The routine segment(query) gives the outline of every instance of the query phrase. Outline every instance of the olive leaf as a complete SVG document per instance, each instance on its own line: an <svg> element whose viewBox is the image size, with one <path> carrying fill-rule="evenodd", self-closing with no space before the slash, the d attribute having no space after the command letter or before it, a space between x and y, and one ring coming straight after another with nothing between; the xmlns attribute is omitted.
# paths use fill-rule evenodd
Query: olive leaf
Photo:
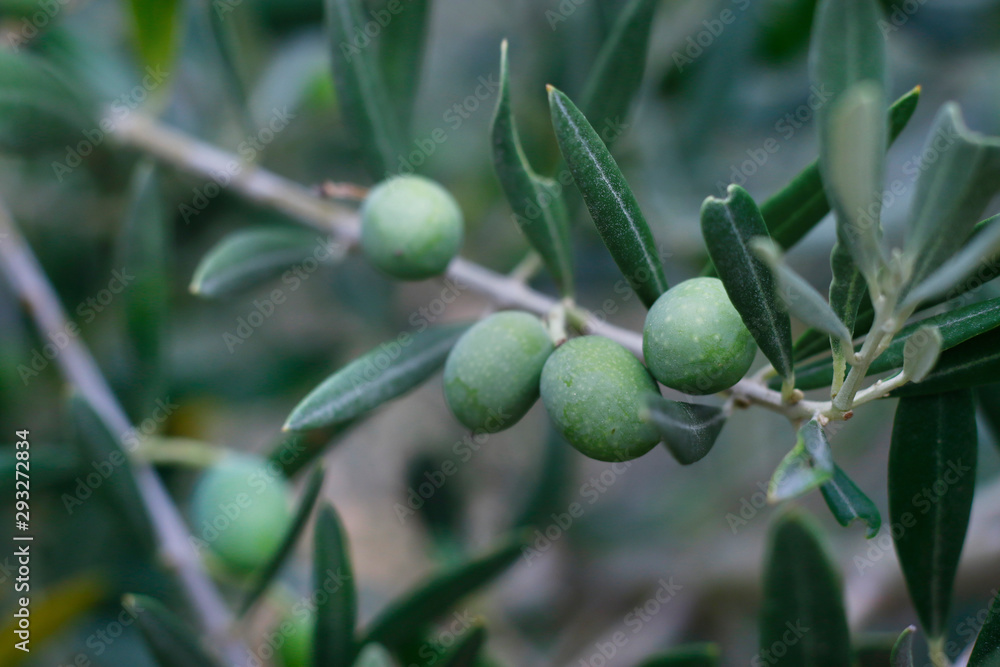
<svg viewBox="0 0 1000 667"><path fill-rule="evenodd" d="M859 308L867 293L867 285L861 273L856 267L849 248L839 237L841 228L838 226L838 237L831 252L832 278L829 293L831 308L844 324L848 331L853 335ZM833 372L827 383L831 388L831 395L835 396L840 389L846 374L848 354L840 337L830 337L829 342L832 353Z"/></svg>
<svg viewBox="0 0 1000 667"><path fill-rule="evenodd" d="M624 127L630 105L641 85L644 75L654 14L658 3L654 0L630 0L620 11L592 67L581 98L580 109L601 134L602 139L609 148L620 135L620 129Z"/></svg>
<svg viewBox="0 0 1000 667"><path fill-rule="evenodd" d="M690 465L704 458L712 448L728 417L721 408L710 406L673 401L652 393L648 398L647 409L642 418L653 425L667 447L681 465Z"/></svg>
<svg viewBox="0 0 1000 667"><path fill-rule="evenodd" d="M941 108L922 154L936 157L922 162L903 253L912 263L911 285L916 285L922 282L965 244L983 210L1000 188L1000 139L973 133L966 127L957 104L950 103Z"/></svg>
<svg viewBox="0 0 1000 667"><path fill-rule="evenodd" d="M318 386L295 407L284 426L284 430L303 431L347 422L414 388L426 380L443 365L451 348L470 325L463 323L432 328L416 334L402 334L395 340L384 343L339 370Z"/></svg>
<svg viewBox="0 0 1000 667"><path fill-rule="evenodd" d="M533 171L523 151L511 106L509 74L508 47L506 40L501 45L501 66L499 100L492 123L491 131L494 169L514 214L515 221L535 250L539 253L562 295L568 296L573 294L573 270L567 209L561 190L552 180L540 176Z"/></svg>
<svg viewBox="0 0 1000 667"><path fill-rule="evenodd" d="M923 326L905 341L903 352L903 371L911 382L921 382L933 368L942 352L943 338L939 328L932 326Z"/></svg>
<svg viewBox="0 0 1000 667"><path fill-rule="evenodd" d="M1000 223L993 223L974 236L966 246L909 292L903 302L903 307L912 306L935 299L947 293L956 291L956 285L960 289L974 275L976 284L981 284L996 274L999 263L997 259L1000 252Z"/></svg>
<svg viewBox="0 0 1000 667"><path fill-rule="evenodd" d="M892 648L890 659L890 663L891 667L914 667L915 663L913 655L913 641L916 630L916 627L911 625L902 631Z"/></svg>
<svg viewBox="0 0 1000 667"><path fill-rule="evenodd" d="M815 418L804 424L798 431L796 444L778 465L768 486L768 502L775 503L800 496L829 482L834 478L835 468L828 440L822 427Z"/></svg>
<svg viewBox="0 0 1000 667"><path fill-rule="evenodd" d="M404 143L396 115L393 111L378 62L377 50L369 42L359 42L357 35L364 35L364 0L325 0L325 16L327 39L331 55L333 76L341 112L351 137L355 138L362 149L370 176L380 180L395 167Z"/></svg>
<svg viewBox="0 0 1000 667"><path fill-rule="evenodd" d="M156 69L170 69L179 43L178 30L182 25L182 18L179 9L182 5L178 0L127 0L133 24L135 39L144 65Z"/></svg>
<svg viewBox="0 0 1000 667"><path fill-rule="evenodd" d="M890 658L893 646L898 636L894 633L877 632L879 633L866 633L855 638L853 648L854 659L853 666L858 667L887 667L890 663Z"/></svg>
<svg viewBox="0 0 1000 667"><path fill-rule="evenodd" d="M850 525L853 521L860 520L867 525L866 536L869 540L877 534L881 526L881 516L874 502L848 477L840 467L835 465L832 479L821 486L821 492L831 512L840 525L846 527Z"/></svg>
<svg viewBox="0 0 1000 667"><path fill-rule="evenodd" d="M460 600L497 577L513 564L522 553L523 541L516 537L488 554L437 575L391 604L374 618L365 631L362 643L377 642L395 652L410 641L419 637L426 624L449 610Z"/></svg>
<svg viewBox="0 0 1000 667"><path fill-rule="evenodd" d="M192 293L201 297L212 298L232 295L269 279L310 256L322 254L324 260L341 256L334 242L315 233L299 228L264 227L238 231L225 237L202 258L194 274L189 288Z"/></svg>
<svg viewBox="0 0 1000 667"><path fill-rule="evenodd" d="M779 304L774 279L768 267L752 252L751 243L755 237L767 237L767 231L759 210L750 195L739 186L730 185L726 199L707 198L701 208L701 224L704 239L710 255L731 301L761 350L779 373L787 379L793 378L791 328L789 316Z"/></svg>
<svg viewBox="0 0 1000 667"><path fill-rule="evenodd" d="M410 129L420 77L429 18L432 6L431 0L409 0L401 4L386 0L382 0L381 6L374 10L390 11L391 15L379 37L378 50L380 68L390 98L397 111L400 127L406 130Z"/></svg>
<svg viewBox="0 0 1000 667"><path fill-rule="evenodd" d="M486 640L486 629L481 625L476 625L466 632L454 647L439 660L442 667L474 667L477 663Z"/></svg>
<svg viewBox="0 0 1000 667"><path fill-rule="evenodd" d="M313 653L313 666L318 667L351 667L357 654L359 646L355 638L357 619L357 596L353 570L350 559L347 537L340 519L332 505L324 502L319 510L314 531L315 539L313 565L313 584L316 590L324 590L328 595L318 598L316 611Z"/></svg>
<svg viewBox="0 0 1000 667"><path fill-rule="evenodd" d="M714 667L720 663L721 652L718 645L711 643L703 643L677 647L667 652L650 657L640 663L639 667Z"/></svg>
<svg viewBox="0 0 1000 667"><path fill-rule="evenodd" d="M253 606L274 580L286 560L293 550L306 525L321 491L325 473L323 466L319 465L313 471L306 483L301 499L279 549L268 561L255 578L250 587L250 591L241 603L240 615L245 615Z"/></svg>
<svg viewBox="0 0 1000 667"><path fill-rule="evenodd" d="M953 584L966 532L973 498L977 453L977 432L972 392L964 391L901 399L896 410L889 455L888 484L890 518L893 524L902 526L906 529L892 533L897 553L910 595L925 631L932 640L942 637L946 631Z"/></svg>
<svg viewBox="0 0 1000 667"><path fill-rule="evenodd" d="M617 164L595 130L580 111L566 95L549 85L549 100L553 125L561 151L606 246L628 282L644 304L649 308L668 287L652 234L635 198Z"/></svg>
<svg viewBox="0 0 1000 667"><path fill-rule="evenodd" d="M841 667L851 664L850 638L843 600L841 580L824 549L818 528L802 512L788 511L777 519L770 532L764 575L760 628L760 649L768 655L776 655L775 646L787 649L779 664L821 667Z"/></svg>
<svg viewBox="0 0 1000 667"><path fill-rule="evenodd" d="M762 237L753 240L751 247L762 260L767 264L778 283L778 293L790 314L803 322L838 338L849 347L851 343L851 333L822 296L812 286L785 263L780 252L773 242Z"/></svg>
<svg viewBox="0 0 1000 667"><path fill-rule="evenodd" d="M156 599L142 595L129 594L123 597L123 607L136 621L138 628L151 652L161 667L218 667L218 663L207 653L197 633Z"/></svg>
<svg viewBox="0 0 1000 667"><path fill-rule="evenodd" d="M1000 592L991 602L986 620L980 630L968 663L968 667L995 667L1000 664Z"/></svg>
<svg viewBox="0 0 1000 667"><path fill-rule="evenodd" d="M909 383L893 391L889 397L916 396L967 389L1000 382L1000 327L985 334L977 336L943 353L932 371L919 384Z"/></svg>
<svg viewBox="0 0 1000 667"><path fill-rule="evenodd" d="M327 449L339 441L355 426L362 420L361 416L325 427L306 431L286 433L279 443L275 446L268 457L269 464L275 465L286 477L292 477L304 469Z"/></svg>

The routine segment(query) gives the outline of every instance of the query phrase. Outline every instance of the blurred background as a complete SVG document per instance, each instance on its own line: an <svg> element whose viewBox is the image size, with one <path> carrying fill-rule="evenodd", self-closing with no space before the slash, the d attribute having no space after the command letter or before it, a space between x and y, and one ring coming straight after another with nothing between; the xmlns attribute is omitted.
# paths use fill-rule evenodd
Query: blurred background
<svg viewBox="0 0 1000 667"><path fill-rule="evenodd" d="M464 609L490 627L489 655L500 665L633 665L650 653L685 641L719 641L725 664L746 664L755 654L762 551L772 507L764 506L762 488L794 439L785 419L758 409L734 415L708 458L684 469L661 446L623 470L585 458L553 439L540 403L521 423L473 450L461 443L469 434L447 413L439 378L375 412L330 446L325 494L340 512L351 540L364 621L430 572L484 550L534 511L533 551ZM264 455L282 440L281 426L291 409L323 378L377 344L413 329L424 319L436 323L479 317L489 302L442 282L392 283L354 255L305 273L295 285L278 279L225 299L199 299L187 290L195 268L208 250L234 229L295 223L226 191L200 200L205 181L160 168L163 235L138 266L163 296L152 341L138 337L127 293L113 293L114 271L132 270L125 240L143 220L131 211L131 181L142 156L98 135L83 137L26 117L0 116L0 192L134 422L166 435ZM78 89L125 114L149 113L182 130L310 187L327 181L373 185L339 116L319 0L198 0L183 3L175 53L167 65L147 71L125 3L108 0L0 1L0 50L39 57ZM737 181L760 202L815 158L817 149L806 60L813 0L663 0L658 6L644 84L614 150L654 232L671 284L698 274L706 258L697 221L701 201ZM513 103L526 151L539 172L551 172L559 162L543 87L549 83L577 96L622 0L438 0L433 5L412 134L416 151L433 135L444 136L417 171L443 183L459 200L468 222L464 256L500 272L512 270L528 250L493 174L488 136L497 93L500 41L509 39ZM55 364L36 356L50 340L38 334L5 283L0 283L0 427L4 434L3 531L12 512L12 432L30 428L33 447L34 600L52 596L69 615L25 657L0 646L0 664L50 665L153 665L134 628L109 642L94 637L120 614L123 591L178 596L131 536L114 501L88 502L69 514L62 499L90 469L75 442L80 436L68 414L66 386ZM885 3L894 99L919 84L923 91L918 111L889 154L889 177L903 193L884 210L887 236L898 235L915 179L905 168L919 157L930 122L943 101L959 100L972 129L1000 134L1000 3L993 0L900 0ZM915 620L885 528L868 542L861 527L840 528L815 494L802 501L821 521L844 576L852 630L860 634L898 631ZM1000 493L994 412L982 411L979 485L954 605L954 636L963 646L1000 580ZM584 211L580 208L573 225L581 304L628 328L641 329L645 310L615 287L621 277ZM839 463L887 515L885 475L893 401L866 406L833 440ZM834 225L828 219L789 254L792 265L825 290ZM458 469L416 512L400 512L414 492L451 460ZM289 594L308 590L308 539L282 575ZM246 337L236 328L277 288L288 297ZM165 465L161 472L184 510L196 472ZM0 610L14 609L11 564L0 550ZM585 509L569 526L543 534L574 501ZM600 651L617 631L628 637L610 659ZM255 617L255 632L264 633L275 620L269 607ZM973 298L997 297L997 285L985 285ZM172 406L150 423L157 398ZM551 281L539 275L532 285L553 294ZM716 31L724 10L736 19ZM770 137L779 149L761 157ZM85 138L93 150L73 156Z"/></svg>

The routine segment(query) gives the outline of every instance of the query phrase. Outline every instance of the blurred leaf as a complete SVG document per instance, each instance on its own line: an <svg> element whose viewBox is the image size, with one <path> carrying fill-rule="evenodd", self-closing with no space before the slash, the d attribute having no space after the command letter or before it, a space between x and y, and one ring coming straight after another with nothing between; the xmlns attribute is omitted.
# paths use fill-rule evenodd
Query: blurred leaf
<svg viewBox="0 0 1000 667"><path fill-rule="evenodd" d="M268 457L270 463L276 464L286 477L292 477L305 468L329 447L339 442L362 418L357 418L326 427L303 432L288 433L274 449Z"/></svg>
<svg viewBox="0 0 1000 667"><path fill-rule="evenodd" d="M216 667L217 663L209 656L195 631L157 600L143 595L126 595L123 600L123 605L129 614L136 619L138 627L153 655L161 667Z"/></svg>
<svg viewBox="0 0 1000 667"><path fill-rule="evenodd" d="M913 645L913 638L916 631L916 627L911 625L906 628L899 636L892 648L890 659L890 663L891 667L914 667L914 658L912 653Z"/></svg>
<svg viewBox="0 0 1000 667"><path fill-rule="evenodd" d="M773 475L768 487L768 501L773 503L801 496L833 480L835 472L835 468L827 439L822 428L814 418L798 429L796 444L780 463Z"/></svg>
<svg viewBox="0 0 1000 667"><path fill-rule="evenodd" d="M675 648L667 652L647 658L638 667L714 667L719 664L721 652L718 645L710 643L692 644Z"/></svg>
<svg viewBox="0 0 1000 667"><path fill-rule="evenodd" d="M334 242L305 229L277 227L242 230L228 235L213 247L201 260L195 272L189 289L195 295L211 298L229 296L271 278L297 263L313 255L321 247L329 257L335 256Z"/></svg>
<svg viewBox="0 0 1000 667"><path fill-rule="evenodd" d="M499 101L493 118L491 132L494 169L514 214L515 220L529 242L543 259L561 294L565 296L573 294L573 268L567 211L561 188L554 181L540 176L533 171L523 151L511 106L509 76L508 47L505 39L501 47L501 65Z"/></svg>
<svg viewBox="0 0 1000 667"><path fill-rule="evenodd" d="M910 383L892 392L891 397L925 395L971 388L1000 381L1000 327L985 334L977 336L943 353L933 371L919 384Z"/></svg>
<svg viewBox="0 0 1000 667"><path fill-rule="evenodd" d="M551 514L559 511L567 504L566 500L573 480L573 465L577 458L571 455L572 450L554 428L550 427L548 437L545 438L543 459L537 477L533 482L526 500L518 513L513 523L513 528L525 528L542 526L551 520Z"/></svg>
<svg viewBox="0 0 1000 667"><path fill-rule="evenodd" d="M881 526L881 517L877 507L871 500L844 472L840 467L835 465L833 478L828 482L822 485L821 490L823 497L835 518L841 526L848 527L854 520L862 520L866 525L866 538L871 539L877 534Z"/></svg>
<svg viewBox="0 0 1000 667"><path fill-rule="evenodd" d="M873 81L883 88L886 78L885 40L879 26L882 16L875 0L820 0L813 26L810 57L810 72L812 83L826 88L834 101L858 82ZM822 120L832 109L820 109L821 123L826 124Z"/></svg>
<svg viewBox="0 0 1000 667"><path fill-rule="evenodd" d="M1000 383L978 387L975 391L980 416L985 420L992 432L994 441L1000 447Z"/></svg>
<svg viewBox="0 0 1000 667"><path fill-rule="evenodd" d="M439 483L435 480L448 478L447 471L458 473L454 463L451 459L420 452L408 465L406 476L408 492L407 505L397 504L395 508L397 517L401 523L411 514L415 514L421 521L445 559L461 552L462 516L466 504L458 488L461 484ZM420 492L421 485L431 484L434 491L428 495Z"/></svg>
<svg viewBox="0 0 1000 667"><path fill-rule="evenodd" d="M292 552L306 526L306 525L321 491L325 473L325 470L321 464L315 468L307 481L297 509L280 547L255 578L248 594L241 604L240 615L246 614L275 579L287 558Z"/></svg>
<svg viewBox="0 0 1000 667"><path fill-rule="evenodd" d="M364 31L365 20L363 0L324 0L327 36L331 54L333 74L339 104L349 135L356 140L363 151L370 177L380 181L395 167L403 146L397 116L393 111L377 60L377 51Z"/></svg>
<svg viewBox="0 0 1000 667"><path fill-rule="evenodd" d="M984 269L996 272L996 257L1000 250L1000 223L995 223L974 236L966 246L950 259L945 262L907 295L903 305L916 305L942 296L968 283L968 278L973 277L981 284L984 278L983 273Z"/></svg>
<svg viewBox="0 0 1000 667"><path fill-rule="evenodd" d="M99 574L92 572L84 572L49 586L30 601L30 647L46 646L48 642L93 610L108 595L107 584ZM4 623L0 630L8 640L0 644L0 663L7 667L15 667L29 658L30 654L15 647L15 643L22 641L21 637L14 633L19 630L19 620L10 611L11 619ZM35 462L33 451L31 463Z"/></svg>
<svg viewBox="0 0 1000 667"><path fill-rule="evenodd" d="M969 132L963 120L958 105L950 103L941 108L922 155L935 156L933 160L926 158L922 162L911 212L909 230L904 247L904 256L913 261L912 285L917 285L930 275L965 244L983 210L1000 188L1000 139ZM942 137L946 138L946 145L943 149L938 146Z"/></svg>
<svg viewBox="0 0 1000 667"><path fill-rule="evenodd" d="M141 58L145 66L155 69L169 69L173 64L176 47L179 41L177 34L181 19L179 8L183 6L176 0L129 0L135 38Z"/></svg>
<svg viewBox="0 0 1000 667"><path fill-rule="evenodd" d="M855 659L853 664L857 667L889 667L890 663L891 652L897 638L896 633L868 633L859 637L855 638L853 650Z"/></svg>
<svg viewBox="0 0 1000 667"><path fill-rule="evenodd" d="M779 305L773 276L767 267L751 250L751 242L756 237L768 238L767 229L754 201L746 191L738 186L730 185L726 199L707 198L701 208L701 227L708 251L730 299L762 351L780 375L786 378L793 377L791 327L788 315Z"/></svg>
<svg viewBox="0 0 1000 667"><path fill-rule="evenodd" d="M127 397L131 415L134 420L143 417L152 409L154 400L164 393L163 350L169 312L170 280L169 262L172 255L171 222L161 195L158 175L152 161L141 161L134 171L130 187L130 202L120 241L124 272L132 276L132 281L123 293L127 328L134 353L133 389Z"/></svg>
<svg viewBox="0 0 1000 667"><path fill-rule="evenodd" d="M933 326L922 326L913 335L909 336L905 342L903 352L903 370L912 382L921 382L933 368L939 357L942 349L943 339L940 330Z"/></svg>
<svg viewBox="0 0 1000 667"><path fill-rule="evenodd" d="M398 663L386 649L380 645L371 643L362 648L353 667L397 667Z"/></svg>
<svg viewBox="0 0 1000 667"><path fill-rule="evenodd" d="M284 426L284 430L300 431L314 429L351 420L403 394L424 382L443 365L449 352L457 340L469 327L468 322L431 328L416 334L403 333L395 340L384 343L350 363L324 381L296 406Z"/></svg>
<svg viewBox="0 0 1000 667"><path fill-rule="evenodd" d="M848 246L838 238L831 252L832 279L829 291L831 308L853 336L858 310L867 293L867 286L863 277L855 265ZM829 340L832 353L832 368L831 377L827 384L831 386L831 395L836 395L840 388L846 375L847 351L843 349L842 338L832 336Z"/></svg>
<svg viewBox="0 0 1000 667"><path fill-rule="evenodd" d="M479 625L469 630L458 642L455 647L440 659L441 667L473 667L478 664L478 658L486 640L486 631L483 626Z"/></svg>
<svg viewBox="0 0 1000 667"><path fill-rule="evenodd" d="M842 667L851 664L849 631L842 598L842 582L824 550L819 531L807 517L799 512L789 511L778 518L771 530L764 577L764 597L761 610L760 647L770 655L776 655L775 647L785 647L787 651L777 664L785 666Z"/></svg>
<svg viewBox="0 0 1000 667"><path fill-rule="evenodd" d="M673 401L658 395L650 395L647 406L648 414L644 419L653 425L666 446L677 461L683 465L690 465L704 458L714 445L726 421L726 416L723 410L717 407Z"/></svg>
<svg viewBox="0 0 1000 667"><path fill-rule="evenodd" d="M773 240L787 250L796 244L830 212L830 205L826 196L818 159L799 174L784 188L764 202L760 208ZM889 109L889 141L894 141L906 126L916 109L920 95L919 85L897 100Z"/></svg>
<svg viewBox="0 0 1000 667"><path fill-rule="evenodd" d="M619 268L646 307L650 307L668 287L653 236L633 194L613 157L594 129L580 111L564 93L549 86L549 100L553 124L562 154L572 174L603 240Z"/></svg>
<svg viewBox="0 0 1000 667"><path fill-rule="evenodd" d="M762 260L768 265L778 284L778 292L787 310L803 323L808 324L844 341L849 345L851 341L851 334L840 319L833 311L823 296L785 263L780 252L773 242L761 237L751 241L751 247Z"/></svg>
<svg viewBox="0 0 1000 667"><path fill-rule="evenodd" d="M390 14L379 38L378 48L380 67L391 99L398 113L400 127L407 131L411 125L415 101L419 84L429 17L431 13L432 0L408 0L402 4L388 0L380 1L373 10L378 15L385 16L385 11ZM399 8L397 12L393 12L394 7Z"/></svg>
<svg viewBox="0 0 1000 667"><path fill-rule="evenodd" d="M997 667L1000 663L1000 593L991 602L986 620L980 630L968 663L968 667Z"/></svg>
<svg viewBox="0 0 1000 667"><path fill-rule="evenodd" d="M642 83L645 70L650 38L657 0L630 0L621 10L591 69L581 100L580 108L593 126L597 128L602 139L609 148L620 135L626 124L629 108Z"/></svg>
<svg viewBox="0 0 1000 667"><path fill-rule="evenodd" d="M431 622L446 612L462 599L499 576L517 560L521 554L523 543L521 539L514 539L486 555L437 575L391 604L373 619L364 634L363 643L374 642L381 643L394 652L409 641L419 636L426 623Z"/></svg>
<svg viewBox="0 0 1000 667"><path fill-rule="evenodd" d="M908 397L900 400L896 410L890 451L888 486L891 523L903 526L905 530L894 532L893 536L899 561L913 602L925 631L932 640L943 636L946 631L953 584L966 532L973 498L977 452L977 434L972 393L966 390L923 397Z"/></svg>
<svg viewBox="0 0 1000 667"><path fill-rule="evenodd" d="M156 545L146 506L136 484L129 457L122 449L117 439L105 426L86 399L79 394L73 393L70 398L70 412L77 431L77 441L80 447L80 454L87 467L93 469L105 481L96 487L88 484L88 488L96 489L95 493L106 498L115 513L121 517L131 531L140 548L150 553ZM66 505L71 514L77 505L87 501L77 493L73 498L73 507Z"/></svg>
<svg viewBox="0 0 1000 667"><path fill-rule="evenodd" d="M315 550L313 562L313 584L316 590L324 590L329 594L317 606L314 637L313 662L314 667L350 667L357 655L359 646L355 638L357 619L357 596L353 570L350 559L347 537L340 520L332 505L325 503L320 506L315 527ZM325 582L331 582L335 588L330 591Z"/></svg>

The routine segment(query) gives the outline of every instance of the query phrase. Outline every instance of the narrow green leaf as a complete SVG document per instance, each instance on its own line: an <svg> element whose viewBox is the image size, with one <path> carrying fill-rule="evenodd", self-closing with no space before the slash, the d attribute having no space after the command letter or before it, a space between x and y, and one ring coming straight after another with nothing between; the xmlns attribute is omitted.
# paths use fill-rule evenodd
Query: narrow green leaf
<svg viewBox="0 0 1000 667"><path fill-rule="evenodd" d="M278 466L285 477L293 477L306 468L327 449L337 443L355 426L363 419L359 417L322 428L307 431L287 433L271 452L268 458L270 463Z"/></svg>
<svg viewBox="0 0 1000 667"><path fill-rule="evenodd" d="M730 185L726 199L706 198L701 210L701 226L707 248L731 301L762 351L779 373L786 378L793 377L791 327L788 315L779 304L774 279L769 269L751 250L751 242L756 237L767 237L767 231L759 210L750 195L738 186Z"/></svg>
<svg viewBox="0 0 1000 667"><path fill-rule="evenodd" d="M913 655L913 641L916 630L916 627L911 625L906 628L899 636L892 648L890 659L890 663L891 667L914 667L915 663Z"/></svg>
<svg viewBox="0 0 1000 667"><path fill-rule="evenodd" d="M513 211L514 219L529 242L542 258L562 295L567 296L573 294L573 270L567 209L562 192L552 180L536 175L523 152L511 106L509 74L508 49L506 40L501 45L501 67L499 100L492 123L491 131L494 169Z"/></svg>
<svg viewBox="0 0 1000 667"><path fill-rule="evenodd" d="M378 49L380 67L392 102L397 111L400 127L407 131L411 126L414 106L419 85L429 17L432 5L431 0L411 0L401 3L390 0L381 0L373 10L377 15L384 16L388 13L388 20L379 38Z"/></svg>
<svg viewBox="0 0 1000 667"><path fill-rule="evenodd" d="M194 629L190 628L179 618L156 599L141 595L126 595L123 600L123 605L128 613L136 619L137 625L151 652L161 667L215 667L219 664L207 653Z"/></svg>
<svg viewBox="0 0 1000 667"><path fill-rule="evenodd" d="M822 494L833 515L840 525L846 527L856 520L862 520L867 526L866 536L869 540L877 534L881 526L881 515L872 500L849 478L839 466L835 466L833 478L821 487Z"/></svg>
<svg viewBox="0 0 1000 667"><path fill-rule="evenodd" d="M690 465L704 458L714 445L726 421L727 415L718 407L673 401L658 395L650 395L647 413L643 418L656 428L665 445L681 465Z"/></svg>
<svg viewBox="0 0 1000 667"><path fill-rule="evenodd" d="M799 320L821 330L850 344L851 334L841 320L833 311L825 299L812 286L785 263L780 252L773 242L761 237L753 240L751 247L768 266L778 283L778 293L787 310Z"/></svg>
<svg viewBox="0 0 1000 667"><path fill-rule="evenodd" d="M181 25L180 6L179 0L129 0L128 4L131 11L136 43L144 65L155 69L159 68L170 69L174 59L178 42L178 29Z"/></svg>
<svg viewBox="0 0 1000 667"><path fill-rule="evenodd" d="M195 295L210 298L228 296L258 284L279 274L286 269L311 256L323 261L338 259L345 253L336 242L315 233L299 228L267 227L239 231L226 236L203 257L195 272L189 289Z"/></svg>
<svg viewBox="0 0 1000 667"><path fill-rule="evenodd" d="M923 155L929 156L922 164L910 217L909 231L904 246L904 255L913 262L912 285L918 284L935 271L966 242L983 210L1000 188L1000 139L973 133L966 127L957 104L951 103L943 107L928 138Z"/></svg>
<svg viewBox="0 0 1000 667"><path fill-rule="evenodd" d="M370 176L377 180L383 179L395 167L404 143L396 115L393 111L378 62L377 50L371 42L359 39L358 35L364 35L365 11L364 0L325 0L326 31L332 60L333 75L339 105L350 135L358 142L364 154Z"/></svg>
<svg viewBox="0 0 1000 667"><path fill-rule="evenodd" d="M833 480L835 471L835 467L827 438L822 428L814 418L802 426L798 431L796 444L780 463L773 475L768 488L768 502L775 503L801 496Z"/></svg>
<svg viewBox="0 0 1000 667"><path fill-rule="evenodd" d="M980 630L968 663L968 667L997 667L1000 663L1000 594L998 594L991 603L986 620Z"/></svg>
<svg viewBox="0 0 1000 667"><path fill-rule="evenodd" d="M895 633L880 633L868 633L855 638L853 649L855 667L889 667L892 649L898 637Z"/></svg>
<svg viewBox="0 0 1000 667"><path fill-rule="evenodd" d="M445 613L466 596L496 578L514 563L521 555L523 544L521 539L514 539L488 554L435 576L406 595L392 603L371 622L364 635L363 643L374 642L381 643L394 652L400 647L419 636L425 625Z"/></svg>
<svg viewBox="0 0 1000 667"><path fill-rule="evenodd" d="M677 647L667 652L647 658L638 667L714 667L719 664L721 656L720 648L716 644L708 643L702 643Z"/></svg>
<svg viewBox="0 0 1000 667"><path fill-rule="evenodd" d="M315 544L313 564L313 584L316 589L325 591L328 595L318 600L316 612L313 654L313 667L351 667L358 652L358 644L355 638L357 619L357 593L346 534L333 505L324 502L319 509L315 527Z"/></svg>
<svg viewBox="0 0 1000 667"><path fill-rule="evenodd" d="M787 250L796 244L830 212L830 205L826 195L818 159L801 172L784 188L764 202L760 208L773 240ZM889 142L894 141L906 126L916 109L920 95L919 86L898 99L889 109ZM824 99L822 103L827 104L829 99Z"/></svg>
<svg viewBox="0 0 1000 667"><path fill-rule="evenodd" d="M657 6L657 0L631 0L620 11L612 28L598 55L589 75L581 100L580 106L585 115L598 130L609 148L621 133L617 130L625 126L630 105L641 85L644 75L654 14Z"/></svg>
<svg viewBox="0 0 1000 667"><path fill-rule="evenodd" d="M548 90L553 126L562 153L604 242L626 279L646 306L650 307L668 287L652 234L633 194L613 157L594 129L580 111L565 94L550 86Z"/></svg>
<svg viewBox="0 0 1000 667"><path fill-rule="evenodd" d="M1000 448L1000 384L995 384L977 387L975 393L980 417L985 421L993 436L994 443Z"/></svg>
<svg viewBox="0 0 1000 667"><path fill-rule="evenodd" d="M470 629L449 652L440 659L441 667L473 667L478 664L479 657L486 640L486 631L483 626L477 625Z"/></svg>
<svg viewBox="0 0 1000 667"><path fill-rule="evenodd" d="M116 436L110 432L85 398L74 392L70 397L70 412L76 430L81 459L86 462L93 462L95 466L108 467L111 472L99 487L98 494L103 496L131 531L140 547L147 552L152 552L156 543L150 519L133 475L130 459L121 446Z"/></svg>
<svg viewBox="0 0 1000 667"><path fill-rule="evenodd" d="M851 664L849 633L842 595L842 582L823 547L819 530L804 514L790 510L778 518L771 530L764 574L764 597L761 611L760 648L770 656L776 656L775 646L786 650L777 665L820 667L843 667Z"/></svg>
<svg viewBox="0 0 1000 667"><path fill-rule="evenodd" d="M923 326L905 341L903 352L903 370L912 382L921 382L933 368L942 352L943 338L939 328L932 326Z"/></svg>
<svg viewBox="0 0 1000 667"><path fill-rule="evenodd" d="M886 71L885 41L879 25L881 19L880 8L875 0L821 0L814 20L810 56L810 79L834 100L861 81L872 81L885 88ZM825 104L820 111L821 122L830 111Z"/></svg>
<svg viewBox="0 0 1000 667"><path fill-rule="evenodd" d="M987 333L975 337L943 353L931 373L919 384L909 383L891 393L890 397L915 396L973 388L994 383L1000 381L1000 327Z"/></svg>
<svg viewBox="0 0 1000 667"><path fill-rule="evenodd" d="M893 534L900 565L912 600L925 631L932 640L942 637L946 631L953 585L966 532L973 498L977 452L977 433L972 392L965 390L951 393L901 399L896 410L890 449L888 487L891 522L906 528Z"/></svg>
<svg viewBox="0 0 1000 667"><path fill-rule="evenodd" d="M243 601L240 608L240 615L246 614L274 580L286 560L293 550L305 528L321 490L325 472L324 467L320 465L315 468L307 481L299 504L281 546L256 577L250 588L250 592Z"/></svg>
<svg viewBox="0 0 1000 667"><path fill-rule="evenodd" d="M296 406L284 426L284 430L301 431L347 422L414 388L426 380L443 365L450 350L470 324L463 323L438 327L415 334L401 334L397 339L384 343L347 365L324 381Z"/></svg>
<svg viewBox="0 0 1000 667"><path fill-rule="evenodd" d="M995 223L975 235L965 247L925 279L908 294L902 305L916 305L942 296L967 283L970 277L974 278L980 285L983 279L985 270L995 272L998 265L997 256L1000 251L1000 223Z"/></svg>

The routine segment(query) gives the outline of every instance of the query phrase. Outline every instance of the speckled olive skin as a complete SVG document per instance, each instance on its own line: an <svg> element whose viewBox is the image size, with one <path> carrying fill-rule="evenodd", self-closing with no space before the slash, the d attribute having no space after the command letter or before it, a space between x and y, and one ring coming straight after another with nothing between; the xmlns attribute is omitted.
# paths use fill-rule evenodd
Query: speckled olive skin
<svg viewBox="0 0 1000 667"><path fill-rule="evenodd" d="M194 537L208 544L210 549L220 560L234 571L246 574L262 566L277 550L292 519L290 506L291 490L285 479L270 472L262 459L246 455L229 455L203 473L198 481L192 497L191 508Z"/></svg>
<svg viewBox="0 0 1000 667"><path fill-rule="evenodd" d="M675 286L659 298L648 312L645 324L643 345L645 361L654 377L666 386L688 394L701 395L716 393L732 386L745 376L755 358L756 344L727 295L721 281L715 278L702 277L688 280Z"/></svg>
<svg viewBox="0 0 1000 667"><path fill-rule="evenodd" d="M539 318L524 312L508 311L494 314L477 323L462 336L449 354L444 371L444 390L447 403L455 417L468 428L495 432L508 428L521 419L538 399L540 378L543 366L555 347Z"/></svg>
<svg viewBox="0 0 1000 667"><path fill-rule="evenodd" d="M550 356L543 369L541 381L541 396L548 413L563 436L580 452L592 458L604 461L621 461L636 458L646 453L660 441L652 427L641 420L639 415L648 394L659 393L658 387L643 365L622 346L606 338L595 336L585 336L567 341Z"/></svg>
<svg viewBox="0 0 1000 667"><path fill-rule="evenodd" d="M405 176L388 179L377 186L367 196L361 210L361 245L364 253L371 263L388 275L405 280L421 280L443 273L462 245L464 231L463 215L457 203L448 191L435 182L419 176Z"/></svg>

